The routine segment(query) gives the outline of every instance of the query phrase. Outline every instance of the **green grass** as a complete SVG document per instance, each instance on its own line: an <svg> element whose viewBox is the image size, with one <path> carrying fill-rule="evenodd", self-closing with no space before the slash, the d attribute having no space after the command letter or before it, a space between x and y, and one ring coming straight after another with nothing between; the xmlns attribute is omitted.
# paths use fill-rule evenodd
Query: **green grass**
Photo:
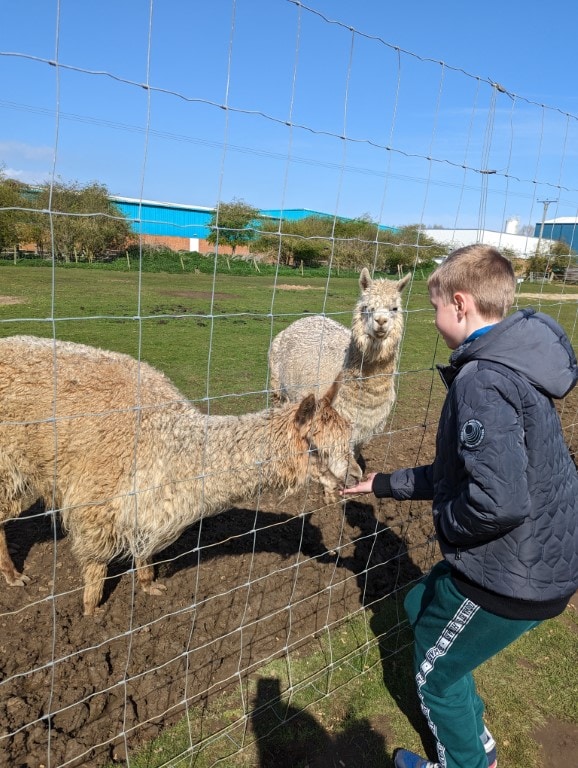
<svg viewBox="0 0 578 768"><path fill-rule="evenodd" d="M357 278L302 277L298 271L289 271L289 276L255 275L243 276L182 272L178 274L108 270L101 268L27 268L0 261L0 295L14 297L23 303L0 305L0 334L29 333L92 344L138 356L163 370L190 399L224 398L210 401L211 410L218 413L238 413L266 406L267 352L272 336L301 314L327 312L348 326L358 291ZM448 351L437 338L424 280L416 280L410 289L405 338L400 363L401 387L406 381L413 392L416 371L431 370L435 362L447 362ZM555 302L541 307L552 314L570 333L575 332L576 304ZM544 299L560 290L555 284L544 287ZM278 285L302 286L307 290L279 290ZM521 300L520 305L536 304L535 300ZM578 287L567 288L578 299ZM400 390L399 403L409 402ZM539 288L534 285L527 287L538 292ZM231 397L231 392L244 395Z"/></svg>
<svg viewBox="0 0 578 768"><path fill-rule="evenodd" d="M267 402L267 352L272 336L302 313L330 312L348 326L358 291L357 277L331 278L289 272L275 281L274 274L215 275L187 270L176 273L124 271L99 268L29 268L0 261L0 295L20 300L18 304L0 303L0 336L27 333L77 341L129 353L162 369L188 397L216 413L236 413L263 408ZM189 718L131 758L131 768L223 765L238 768L269 765L290 746L294 768L304 768L315 753L333 755L338 766L338 755L349 755L346 766L390 767L393 746L422 749L414 724L418 713L413 691L409 633L399 604L385 600L379 613L358 616L306 647L259 670L237 687L192 708ZM538 628L483 666L476 675L498 741L502 766L538 767L536 747L529 735L535 726L550 716L578 725L578 674L576 662L577 614L567 611L565 615ZM424 280L416 280L410 291L395 425L410 426L435 417L444 394L433 370L434 363L447 361L448 351L437 339ZM564 325L575 345L578 287L565 288L577 299L564 303L554 297L561 289L557 285L523 286L524 291L543 292L539 307ZM276 290L276 284L307 286L307 290ZM536 305L536 300L520 297L520 306ZM196 745L193 758L187 753L191 744Z"/></svg>
<svg viewBox="0 0 578 768"><path fill-rule="evenodd" d="M327 290L327 279L322 277L306 279L296 272L291 279L284 277L282 283L309 287L303 291L275 290L275 277L215 275L188 273L181 274L120 272L86 268L42 269L16 267L0 262L1 295L19 298L23 303L0 305L0 332L3 336L21 333L48 336L100 346L138 356L163 370L188 397L195 399L223 397L232 393L258 393L226 399L210 405L214 411L223 413L253 410L266 405L267 353L271 337L301 313L331 312L348 325L357 293L357 279L332 280Z"/></svg>

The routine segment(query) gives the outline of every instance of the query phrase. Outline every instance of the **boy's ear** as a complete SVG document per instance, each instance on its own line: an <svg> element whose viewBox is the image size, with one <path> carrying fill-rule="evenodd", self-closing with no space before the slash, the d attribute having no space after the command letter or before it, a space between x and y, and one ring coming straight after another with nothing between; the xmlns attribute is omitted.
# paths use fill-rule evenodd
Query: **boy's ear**
<svg viewBox="0 0 578 768"><path fill-rule="evenodd" d="M453 296L453 302L457 310L463 312L466 306L466 299L463 293L459 292L455 292Z"/></svg>

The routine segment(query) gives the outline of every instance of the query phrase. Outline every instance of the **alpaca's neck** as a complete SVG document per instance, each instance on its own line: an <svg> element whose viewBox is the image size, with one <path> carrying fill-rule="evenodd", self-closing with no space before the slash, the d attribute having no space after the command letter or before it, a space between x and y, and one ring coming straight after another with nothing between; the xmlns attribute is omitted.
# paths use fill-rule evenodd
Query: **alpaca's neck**
<svg viewBox="0 0 578 768"><path fill-rule="evenodd" d="M290 446L290 436L295 432L290 422L293 408L275 411L267 411L235 417L208 416L204 418L205 439L202 448L203 454L205 498L207 502L206 515L236 501L250 497L260 490L286 490L295 484L296 471L295 462L300 460L294 446Z"/></svg>
<svg viewBox="0 0 578 768"><path fill-rule="evenodd" d="M364 343L360 346L352 337L345 357L343 367L345 379L355 376L369 377L377 372L384 373L393 372L396 366L399 348L398 339L391 336L382 341L364 339Z"/></svg>

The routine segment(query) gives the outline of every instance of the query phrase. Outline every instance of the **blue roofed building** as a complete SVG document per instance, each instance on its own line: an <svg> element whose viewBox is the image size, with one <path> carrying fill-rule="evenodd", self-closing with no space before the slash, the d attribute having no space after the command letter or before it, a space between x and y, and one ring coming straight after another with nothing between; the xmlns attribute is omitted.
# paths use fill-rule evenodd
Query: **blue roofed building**
<svg viewBox="0 0 578 768"><path fill-rule="evenodd" d="M269 217L275 219L283 219L289 221L298 221L308 217L316 217L333 219L335 215L310 209L298 208L290 208L286 209L260 209L260 215ZM383 225L379 225L380 230L397 231L396 227ZM337 216L337 220L346 221L352 220L349 217Z"/></svg>
<svg viewBox="0 0 578 768"><path fill-rule="evenodd" d="M205 252L215 248L205 241L210 232L209 224L214 213L214 208L156 201L143 200L118 196L110 196L111 200L129 221L132 229L146 243L153 245L164 245L174 250L197 251Z"/></svg>
<svg viewBox="0 0 578 768"><path fill-rule="evenodd" d="M110 196L111 200L129 221L134 232L147 244L166 246L176 251L194 251L205 253L214 251L214 245L208 243L206 239L210 232L210 222L215 212L215 208L156 201L143 200L118 196ZM312 216L333 219L332 214L301 208L289 209L263 209L259 211L260 216L291 221L296 221ZM245 246L238 246L236 252L240 255L247 254L250 250ZM219 246L225 254L231 250L227 246ZM380 225L380 229L391 230L396 228ZM346 222L347 217L337 217Z"/></svg>
<svg viewBox="0 0 578 768"><path fill-rule="evenodd" d="M537 223L535 226L534 236L546 239L565 242L573 249L571 250L578 252L578 217L560 217L548 220L541 223Z"/></svg>

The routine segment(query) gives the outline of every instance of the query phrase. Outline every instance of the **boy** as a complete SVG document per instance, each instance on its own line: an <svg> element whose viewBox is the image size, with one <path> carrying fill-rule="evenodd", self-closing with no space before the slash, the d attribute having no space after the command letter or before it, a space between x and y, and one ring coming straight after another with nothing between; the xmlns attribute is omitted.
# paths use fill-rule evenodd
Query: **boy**
<svg viewBox="0 0 578 768"><path fill-rule="evenodd" d="M516 282L511 263L492 247L475 245L455 250L429 278L428 287L437 329L452 352L449 365L439 369L448 391L439 422L433 465L398 470L390 474L374 473L356 486L341 491L342 495L373 492L376 496L403 499L432 499L433 519L443 559L407 594L404 605L414 633L415 678L421 706L437 744L437 764L404 749L395 751L395 768L496 768L496 745L483 721L484 704L477 693L471 671L543 620L561 614L578 587L578 473L564 440L552 398L562 398L577 384L578 372L575 354L563 329L547 316L528 308L506 316L514 300Z"/></svg>

